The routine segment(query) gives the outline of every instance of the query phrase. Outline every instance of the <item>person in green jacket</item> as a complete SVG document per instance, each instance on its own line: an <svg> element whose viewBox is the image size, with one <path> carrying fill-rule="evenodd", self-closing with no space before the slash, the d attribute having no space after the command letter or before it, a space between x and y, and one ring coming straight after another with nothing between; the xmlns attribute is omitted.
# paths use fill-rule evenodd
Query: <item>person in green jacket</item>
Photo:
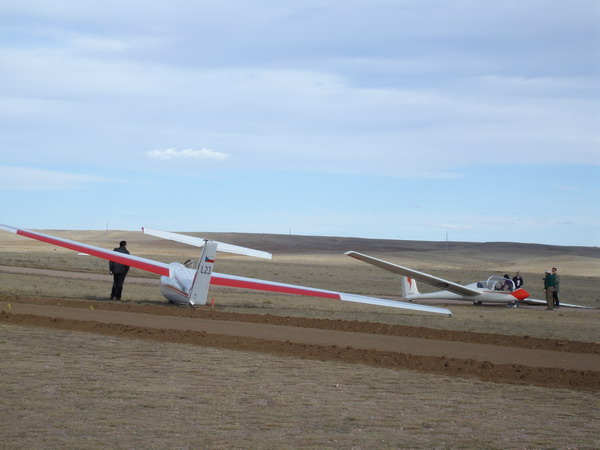
<svg viewBox="0 0 600 450"><path fill-rule="evenodd" d="M546 294L547 308L549 310L553 310L554 306L554 294L555 288L556 278L554 274L547 270L544 280L544 289Z"/></svg>

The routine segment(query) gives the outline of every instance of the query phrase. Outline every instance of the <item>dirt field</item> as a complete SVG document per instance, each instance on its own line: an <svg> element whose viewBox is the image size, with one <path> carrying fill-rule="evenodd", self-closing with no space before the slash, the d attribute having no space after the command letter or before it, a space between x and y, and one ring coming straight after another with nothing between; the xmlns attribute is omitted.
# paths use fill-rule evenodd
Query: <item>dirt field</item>
<svg viewBox="0 0 600 450"><path fill-rule="evenodd" d="M85 448L178 447L352 447L363 448L418 447L520 448L555 447L597 448L600 444L600 332L598 310L484 307L450 304L454 318L296 297L220 289L210 290L216 305L195 309L171 307L158 294L157 279L133 270L126 283L126 301L119 303L104 300L111 287L104 262L2 233L0 246L0 348L4 361L0 434L6 448L71 447ZM494 254L476 244L445 250L432 243L398 243L386 253L390 242L333 239L323 252L323 238L300 238L234 235L214 238L276 252L274 261L250 263L248 259L227 257L217 259L218 271L397 299L399 288L397 278L339 255L337 249L362 251L465 283L489 274L524 272L527 287L538 299L534 288L546 267L559 266L564 294L571 303L598 306L600 255L597 249L496 245ZM196 250L132 234L126 237L133 253L170 262L186 260ZM98 232L68 233L69 238L108 247L121 238Z"/></svg>

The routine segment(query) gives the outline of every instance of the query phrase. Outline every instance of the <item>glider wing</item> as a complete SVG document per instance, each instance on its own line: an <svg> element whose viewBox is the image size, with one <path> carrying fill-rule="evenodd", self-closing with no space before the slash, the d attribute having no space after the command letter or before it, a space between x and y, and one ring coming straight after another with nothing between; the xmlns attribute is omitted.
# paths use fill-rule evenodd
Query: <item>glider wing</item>
<svg viewBox="0 0 600 450"><path fill-rule="evenodd" d="M547 305L547 301L538 299L527 298L527 299L521 301L521 303L537 305ZM591 307L573 304L571 304L560 302L560 306L575 308L592 309Z"/></svg>
<svg viewBox="0 0 600 450"><path fill-rule="evenodd" d="M56 237L41 233L12 227L5 225L0 225L0 229L33 239L72 250L84 253L107 260L138 268L142 270L166 276L172 276L169 264L164 263L132 255L130 255L70 240Z"/></svg>
<svg viewBox="0 0 600 450"><path fill-rule="evenodd" d="M481 295L479 291L435 276L398 265L357 252L351 251L344 253L354 258L391 272L406 276L441 289L461 295L475 297Z"/></svg>
<svg viewBox="0 0 600 450"><path fill-rule="evenodd" d="M398 301L352 294L313 288L250 278L225 274L221 274L214 272L210 284L221 286L249 289L261 290L275 292L333 299L344 301L413 310L429 312L448 315L452 315L451 311L445 308L441 308Z"/></svg>

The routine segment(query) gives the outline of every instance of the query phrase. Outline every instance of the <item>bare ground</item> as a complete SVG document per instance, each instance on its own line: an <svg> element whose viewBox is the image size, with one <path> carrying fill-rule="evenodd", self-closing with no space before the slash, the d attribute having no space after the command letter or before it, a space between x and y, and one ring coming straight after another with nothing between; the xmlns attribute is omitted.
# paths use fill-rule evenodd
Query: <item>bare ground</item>
<svg viewBox="0 0 600 450"><path fill-rule="evenodd" d="M89 274L63 274L80 280L59 283L59 289L76 289L65 296L53 294L50 277L39 274L34 288L23 286L26 274L5 273L0 279L0 355L8 362L0 367L3 381L0 435L9 448L70 447L154 447L352 447L361 448L436 447L506 448L561 447L596 448L600 445L599 421L600 375L597 310L540 314L536 309L511 312L490 308L468 313L468 320L441 320L419 315L379 314L354 308L320 309L321 302L303 304L302 309L283 307L275 296L262 299L260 314L253 314L246 298L223 306L227 291L220 293L218 306L198 309L176 308L151 300L135 300L122 303L94 300L99 296L90 283L106 286L106 280L89 281ZM332 265L329 259L299 266L293 259L276 266L285 281L334 285L350 265L346 261ZM589 288L577 292L592 306L597 279L580 269L596 263L596 253L585 250L565 255L555 248L543 248L565 264L563 273L590 279ZM55 261L74 268L82 263L64 256L51 254L34 260L56 267ZM33 260L10 245L0 264ZM129 278L127 290L143 289L157 280ZM530 246L518 264L535 262L538 248ZM375 273L367 270L354 277L360 286ZM321 311L315 317L307 317L306 304ZM381 295L392 295L383 278ZM452 261L439 269L452 271ZM238 267L234 258L224 263ZM554 328L563 328L555 338ZM504 328L494 324L505 320Z"/></svg>
<svg viewBox="0 0 600 450"><path fill-rule="evenodd" d="M200 345L240 350L247 350L323 360L332 360L366 364L380 367L399 368L481 379L485 381L508 382L592 390L600 390L600 344L536 339L522 339L490 334L456 332L358 322L219 313L208 310L178 309L136 305L129 305L124 308L117 304L109 307L99 302L79 304L79 308L64 305L56 306L36 304L0 304L3 322L100 333L120 337L131 337L170 342L184 342Z"/></svg>

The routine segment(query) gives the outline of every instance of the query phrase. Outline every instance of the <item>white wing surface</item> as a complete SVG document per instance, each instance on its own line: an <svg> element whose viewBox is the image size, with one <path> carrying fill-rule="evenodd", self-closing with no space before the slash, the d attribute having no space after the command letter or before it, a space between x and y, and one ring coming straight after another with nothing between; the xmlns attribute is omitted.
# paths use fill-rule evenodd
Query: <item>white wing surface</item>
<svg viewBox="0 0 600 450"><path fill-rule="evenodd" d="M452 315L451 311L447 309L398 301L358 295L319 289L296 285L275 282L225 274L220 274L215 272L212 277L211 284L222 286L268 291L288 294L303 295L315 297L334 299L344 301L413 310L429 312L448 315Z"/></svg>
<svg viewBox="0 0 600 450"><path fill-rule="evenodd" d="M344 253L354 258L391 272L406 276L441 289L461 295L475 297L481 295L479 291L435 276L398 265L357 252L351 251Z"/></svg>
<svg viewBox="0 0 600 450"><path fill-rule="evenodd" d="M547 305L547 301L538 299L527 298L527 299L521 301L521 302L526 304L541 305ZM561 301L560 306L575 308L592 309L591 307L573 304L571 304L565 303Z"/></svg>
<svg viewBox="0 0 600 450"><path fill-rule="evenodd" d="M179 242L198 247L202 247L204 245L205 239L182 234L153 229L151 228L143 227L142 229L143 233L162 238ZM217 250L225 252L268 259L272 259L272 254L267 252L221 242L217 241L212 241L217 243Z"/></svg>

